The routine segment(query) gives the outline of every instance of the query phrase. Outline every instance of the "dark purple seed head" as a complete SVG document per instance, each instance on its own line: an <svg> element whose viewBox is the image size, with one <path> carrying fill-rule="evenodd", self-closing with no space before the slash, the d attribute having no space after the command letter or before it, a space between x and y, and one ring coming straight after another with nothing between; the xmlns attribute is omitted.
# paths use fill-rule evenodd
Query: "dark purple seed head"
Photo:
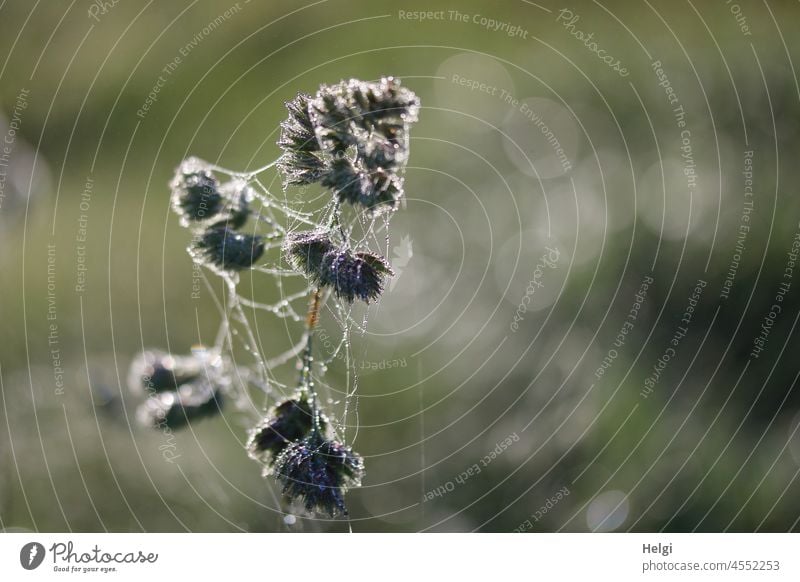
<svg viewBox="0 0 800 582"><path fill-rule="evenodd" d="M420 102L413 92L401 86L400 81L392 77L384 77L377 83L370 83L354 80L349 81L349 88L352 100L362 113L363 117L371 127L385 123L412 123L417 121Z"/></svg>
<svg viewBox="0 0 800 582"><path fill-rule="evenodd" d="M174 177L170 184L172 195L172 208L180 216L181 224L185 226L214 218L223 208L224 204L223 196L219 193L219 184L205 162L197 158L192 157L183 161L177 169Z"/></svg>
<svg viewBox="0 0 800 582"><path fill-rule="evenodd" d="M322 180L323 185L330 188L340 201L360 206L373 215L388 211L394 210L402 197L402 179L392 172L378 169L368 172L360 169L352 162L344 157L332 161L330 172Z"/></svg>
<svg viewBox="0 0 800 582"><path fill-rule="evenodd" d="M252 213L250 203L254 197L252 187L245 181L241 179L234 179L221 185L220 192L226 202L224 209L217 217L213 224L220 225L224 225L231 229L240 229L245 225Z"/></svg>
<svg viewBox="0 0 800 582"><path fill-rule="evenodd" d="M266 464L268 469L272 466L276 457L292 442L298 441L306 437L311 431L313 425L312 412L307 393L303 391L292 398L284 401L273 408L267 416L255 427L251 430L246 447L250 458ZM321 416L321 429L324 430L328 420Z"/></svg>
<svg viewBox="0 0 800 582"><path fill-rule="evenodd" d="M348 250L338 250L327 254L322 266L321 280L324 284L332 286L336 296L352 304L356 298L369 303L377 299L383 290L385 276L394 274L385 259L378 255L365 252L353 253Z"/></svg>
<svg viewBox="0 0 800 582"><path fill-rule="evenodd" d="M222 406L222 397L221 392L204 379L197 379L180 386L177 390L157 393L149 397L137 410L137 416L140 422L146 426L153 428L164 428L177 429L185 426L194 421L219 414Z"/></svg>
<svg viewBox="0 0 800 582"><path fill-rule="evenodd" d="M130 366L128 377L128 385L131 392L138 394L146 394L174 390L180 385L195 379L203 372L202 364L198 359L192 356L177 356L158 350L146 350L136 356Z"/></svg>
<svg viewBox="0 0 800 582"><path fill-rule="evenodd" d="M349 146L356 145L359 138L356 123L361 115L354 107L345 83L341 83L334 85L322 85L314 98L309 103L308 110L319 144L325 152L335 154L345 152Z"/></svg>
<svg viewBox="0 0 800 582"><path fill-rule="evenodd" d="M277 458L275 462L275 474L282 486L283 493L289 500L301 502L307 511L327 514L332 517L338 515L348 515L343 497L349 487L359 487L364 475L363 459L349 448L336 441L326 439L315 433L301 441L289 444Z"/></svg>
<svg viewBox="0 0 800 582"><path fill-rule="evenodd" d="M290 116L280 124L281 130L277 145L285 152L294 152L301 151L311 153L316 153L320 151L313 125L310 118L308 110L310 95L303 93L298 93L294 99L284 103Z"/></svg>
<svg viewBox="0 0 800 582"><path fill-rule="evenodd" d="M289 114L288 119L281 123L281 133L277 144L283 151L277 166L283 177L283 186L308 184L318 182L327 171L328 167L322 155L316 133L308 112L310 96L306 94L300 93L291 101L285 103Z"/></svg>
<svg viewBox="0 0 800 582"><path fill-rule="evenodd" d="M240 233L223 224L221 225L213 225L201 233L190 248L190 252L197 261L208 265L221 272L234 272L251 268L264 252L265 246L262 237L246 233Z"/></svg>
<svg viewBox="0 0 800 582"><path fill-rule="evenodd" d="M302 272L319 283L316 277L320 270L325 255L335 248L327 231L320 230L300 231L287 234L283 246L284 254L287 261L294 269Z"/></svg>
<svg viewBox="0 0 800 582"><path fill-rule="evenodd" d="M368 303L378 298L384 287L384 280L387 275L394 275L391 269L384 257L366 252L354 253L347 249L335 245L324 230L291 233L284 244L284 253L288 262L294 269L303 272L314 285L331 287L339 298L351 303L357 298Z"/></svg>

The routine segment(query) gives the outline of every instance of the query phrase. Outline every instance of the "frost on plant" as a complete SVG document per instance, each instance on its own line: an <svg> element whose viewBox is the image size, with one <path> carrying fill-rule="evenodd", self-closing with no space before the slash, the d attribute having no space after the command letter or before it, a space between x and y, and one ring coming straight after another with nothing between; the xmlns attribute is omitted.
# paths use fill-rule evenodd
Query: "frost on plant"
<svg viewBox="0 0 800 582"><path fill-rule="evenodd" d="M262 465L262 473L277 480L286 499L298 508L331 516L348 515L343 497L348 489L359 486L364 474L364 460L346 444L347 410L354 391L354 366L350 352L349 333L354 329L363 332L366 320L356 322L352 312L356 304L377 302L393 272L386 258L375 249L378 231L388 229L389 218L403 200L403 174L409 157L410 127L418 118L419 100L395 78L387 77L373 83L352 79L320 87L315 95L300 93L286 104L288 117L281 125L277 144L282 153L274 162L251 172L234 172L191 156L182 162L170 183L172 208L192 237L187 249L193 261L224 282L224 294L212 296L220 312L221 325L213 346L196 346L189 355L174 355L158 350L143 351L132 363L128 381L131 391L146 398L136 414L145 426L174 429L219 414L224 402L240 412L253 409L249 394L256 389L266 395L268 412L253 419L246 443L247 455ZM298 339L277 355L264 354L262 335L270 333L259 314L270 314L296 323ZM312 341L324 314L343 331L332 353L319 354ZM322 379L329 363L338 357L346 361L348 385L335 389ZM323 412L318 387L345 395L343 413L338 417L330 410ZM276 196L265 186L260 175L274 167L279 173L284 191ZM280 382L278 368L295 361L298 375L295 383ZM326 192L324 204L308 209L307 189L316 186ZM272 304L258 300L268 288L278 293L280 300ZM300 186L302 191L290 197L291 188ZM282 324L275 329L284 333L289 326ZM215 289L204 275L210 294Z"/></svg>

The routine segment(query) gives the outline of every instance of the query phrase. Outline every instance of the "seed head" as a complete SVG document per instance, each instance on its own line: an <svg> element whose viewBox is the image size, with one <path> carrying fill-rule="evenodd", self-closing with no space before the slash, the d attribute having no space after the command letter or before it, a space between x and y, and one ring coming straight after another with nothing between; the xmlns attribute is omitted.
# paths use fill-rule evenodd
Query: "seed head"
<svg viewBox="0 0 800 582"><path fill-rule="evenodd" d="M302 272L309 276L313 276L321 271L322 265L325 255L334 250L334 245L327 231L319 229L312 231L300 231L287 234L283 246L285 256L288 262L294 269Z"/></svg>
<svg viewBox="0 0 800 582"><path fill-rule="evenodd" d="M290 399L284 401L273 408L269 415L264 418L256 427L251 430L246 447L249 455L252 459L265 463L268 471L276 458L291 442L302 440L311 432L313 424L312 411L306 391L302 391ZM327 424L327 420L323 415L320 419L322 430Z"/></svg>
<svg viewBox="0 0 800 582"><path fill-rule="evenodd" d="M284 253L289 264L296 270L303 272L315 285L332 287L337 297L351 303L357 298L367 302L377 299L384 287L384 276L394 274L386 260L378 255L366 252L354 253L347 249L335 245L325 231L318 230L293 233L287 236L284 246Z"/></svg>
<svg viewBox="0 0 800 582"><path fill-rule="evenodd" d="M282 486L283 494L291 500L302 502L307 511L318 511L333 516L339 514L348 515L344 502L344 495L348 488L360 486L364 474L363 459L349 448L336 441L326 439L316 433L300 441L289 444L277 458L275 462L275 474Z"/></svg>
<svg viewBox="0 0 800 582"><path fill-rule="evenodd" d="M322 85L317 93L316 97L309 102L308 111L319 143L323 151L333 154L341 154L346 151L349 146L356 144L360 136L359 128L356 124L359 113L354 107L345 82L334 85Z"/></svg>
<svg viewBox="0 0 800 582"><path fill-rule="evenodd" d="M283 176L283 185L284 189L290 185L300 185L318 182L328 170L327 164L323 158L314 128L309 115L308 106L311 96L300 92L294 99L285 103L289 116L281 125L281 133L277 144L284 151L279 160L277 166Z"/></svg>
<svg viewBox="0 0 800 582"><path fill-rule="evenodd" d="M219 184L206 163L198 158L190 157L183 161L176 171L170 186L172 194L171 198L173 210L180 216L181 225L185 227L189 226L193 223L210 219L216 216L223 208L223 197L219 191Z"/></svg>
<svg viewBox="0 0 800 582"><path fill-rule="evenodd" d="M218 225L224 224L232 229L239 229L243 227L252 213L250 206L251 202L255 196L252 187L243 179L236 178L221 185L219 190L225 201L224 210L219 213L214 223Z"/></svg>
<svg viewBox="0 0 800 582"><path fill-rule="evenodd" d="M378 298L383 290L384 286L384 279L386 275L393 275L393 272L384 258L378 255L366 252L351 253L350 251L340 251L327 255L322 267L321 280L326 284L332 286L337 297L351 303L357 298L368 303Z"/></svg>
<svg viewBox="0 0 800 582"><path fill-rule="evenodd" d="M348 87L352 97L352 101L356 104L367 124L374 128L383 124L412 123L418 120L419 100L413 92L401 86L400 81L392 77L384 77L377 83L369 83L352 79L348 82Z"/></svg>
<svg viewBox="0 0 800 582"><path fill-rule="evenodd" d="M401 173L408 161L410 125L418 119L419 101L414 93L404 88L393 77L386 77L377 82L366 82L355 79L332 85L322 85L314 98L302 93L286 104L290 118L283 123L279 145L284 151L278 165L284 177L284 186L320 182L326 187L331 188L340 201L362 207L372 215L394 209L403 194Z"/></svg>
<svg viewBox="0 0 800 582"><path fill-rule="evenodd" d="M398 126L405 127L417 120L420 102L414 93L402 87L399 81L391 77L386 77L376 84L353 79L333 85L323 85L309 105L310 120L315 129L320 145L325 149L333 151L344 151L348 146L357 144L363 136L375 133L384 133L387 127Z"/></svg>
<svg viewBox="0 0 800 582"><path fill-rule="evenodd" d="M199 379L182 385L175 391L161 392L151 396L137 409L137 416L140 422L146 426L155 428L168 427L172 429L182 428L191 422L207 417L216 415L220 412L222 404L222 396L220 391L212 386L210 382L204 379Z"/></svg>
<svg viewBox="0 0 800 582"><path fill-rule="evenodd" d="M188 250L195 260L201 263L207 264L219 272L233 272L248 269L260 258L264 251L265 247L262 237L246 233L240 233L223 224L216 224L203 231Z"/></svg>
<svg viewBox="0 0 800 582"><path fill-rule="evenodd" d="M130 366L128 377L128 386L131 392L138 394L175 390L180 385L195 379L201 374L202 370L201 362L193 356L177 356L158 350L146 350L136 356Z"/></svg>
<svg viewBox="0 0 800 582"><path fill-rule="evenodd" d="M394 210L402 197L402 179L392 172L376 169L370 172L361 169L348 159L340 157L332 162L330 172L322 179L322 184L330 188L340 201L360 206L373 215L388 211Z"/></svg>

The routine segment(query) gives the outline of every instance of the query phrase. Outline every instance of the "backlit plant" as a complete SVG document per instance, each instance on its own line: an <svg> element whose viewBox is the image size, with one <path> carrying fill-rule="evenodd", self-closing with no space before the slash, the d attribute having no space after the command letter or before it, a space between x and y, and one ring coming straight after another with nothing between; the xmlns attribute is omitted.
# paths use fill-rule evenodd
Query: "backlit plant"
<svg viewBox="0 0 800 582"><path fill-rule="evenodd" d="M176 356L152 349L139 354L131 365L129 388L146 397L137 414L146 426L174 429L219 413L225 401L242 399L241 383L257 387L272 395L277 385L287 393L250 429L246 445L248 455L262 465L264 476L275 476L286 498L309 511L335 516L347 514L343 495L350 488L359 486L364 475L364 459L345 444L339 430L322 408L315 380L326 365L315 361L314 338L323 307L330 299L341 321L348 319L351 304L376 302L393 272L387 260L355 235L354 227L347 223L345 212L351 213L364 232L373 232L377 220L384 227L403 199L403 173L408 160L410 125L416 121L420 104L416 96L392 77L373 82L354 80L321 86L314 96L301 93L287 103L288 117L281 125L277 144L283 152L275 162L251 172L233 172L194 157L182 161L170 183L172 208L193 237L187 251L195 262L223 279L227 289L220 332L213 348L195 347L190 355ZM267 311L304 323L301 339L275 359L265 358L244 309ZM270 194L259 176L274 166L281 175L283 190L317 184L329 192L327 203L313 213ZM237 290L244 271L275 276L283 298L271 306L242 296ZM296 386L280 386L272 369L294 359L298 370ZM232 353L237 338L257 361L252 367L236 363ZM301 291L283 295L283 279L300 276L307 282ZM304 302L305 310L294 309L297 302ZM238 323L242 332L231 332ZM277 258L269 262L270 250Z"/></svg>

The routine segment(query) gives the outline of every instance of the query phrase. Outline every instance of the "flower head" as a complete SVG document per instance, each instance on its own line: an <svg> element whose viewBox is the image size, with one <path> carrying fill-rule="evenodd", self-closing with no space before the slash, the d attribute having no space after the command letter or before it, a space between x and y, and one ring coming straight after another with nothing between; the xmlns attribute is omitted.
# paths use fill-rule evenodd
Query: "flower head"
<svg viewBox="0 0 800 582"><path fill-rule="evenodd" d="M287 234L283 246L286 259L293 268L312 277L321 271L323 260L328 253L335 250L335 246L326 230L318 229L313 231L300 231Z"/></svg>
<svg viewBox="0 0 800 582"><path fill-rule="evenodd" d="M233 272L251 268L264 252L265 246L262 237L246 233L241 233L236 231L224 224L216 224L203 231L193 243L189 250L195 260L209 265L220 272Z"/></svg>
<svg viewBox="0 0 800 582"><path fill-rule="evenodd" d="M309 115L308 108L310 96L299 92L296 98L285 103L289 115L288 119L281 123L281 131L278 145L283 151L277 165L283 176L283 186L308 184L318 182L328 170L328 166L322 155L315 131Z"/></svg>
<svg viewBox="0 0 800 582"><path fill-rule="evenodd" d="M219 191L219 183L210 170L207 163L195 157L190 157L183 161L176 171L173 179L170 183L172 207L180 217L182 226L188 226L192 223L207 220L216 216L223 209L223 197Z"/></svg>
<svg viewBox="0 0 800 582"><path fill-rule="evenodd" d="M284 177L284 186L319 182L333 191L340 201L362 207L371 214L394 210L403 194L401 173L408 161L410 125L418 119L419 101L414 93L401 86L399 81L387 76L378 82L368 82L352 79L332 85L322 85L314 98L302 93L286 104L290 117L281 124L281 136L277 144L285 151L277 164Z"/></svg>
<svg viewBox="0 0 800 582"><path fill-rule="evenodd" d="M324 151L334 154L340 154L346 151L349 146L356 144L359 138L358 128L355 124L359 116L359 112L355 109L355 105L352 101L346 83L343 82L335 85L322 85L314 98L309 102L308 111L318 142Z"/></svg>
<svg viewBox="0 0 800 582"><path fill-rule="evenodd" d="M378 298L384 287L384 276L394 274L384 258L378 255L366 252L351 253L350 251L341 251L336 253L329 253L323 264L321 279L323 283L332 286L337 297L351 303L357 298L368 303Z"/></svg>
<svg viewBox="0 0 800 582"><path fill-rule="evenodd" d="M375 132L358 144L359 159L365 168L369 171L398 172L404 168L407 162L409 150L407 133L401 126L386 126L384 134Z"/></svg>
<svg viewBox="0 0 800 582"><path fill-rule="evenodd" d="M172 429L181 428L196 420L218 414L222 405L222 397L221 392L205 379L199 379L182 385L177 390L157 393L149 397L137 410L137 417L142 424L155 428L166 426Z"/></svg>
<svg viewBox="0 0 800 582"><path fill-rule="evenodd" d="M385 171L379 168L369 171L362 169L346 158L339 158L332 162L330 171L322 180L322 184L330 188L340 201L360 206L374 215L395 209L403 194L402 185L402 179L392 172Z"/></svg>
<svg viewBox="0 0 800 582"><path fill-rule="evenodd" d="M224 225L232 229L239 229L243 227L252 213L250 206L251 201L254 197L253 189L244 179L236 178L222 184L219 190L225 201L224 210L219 213L213 224Z"/></svg>
<svg viewBox="0 0 800 582"><path fill-rule="evenodd" d="M385 77L375 84L356 80L351 80L348 85L352 100L357 106L366 123L373 127L378 127L383 124L412 123L418 120L419 100L413 92L401 86L400 81L392 77Z"/></svg>
<svg viewBox="0 0 800 582"><path fill-rule="evenodd" d="M397 127L406 127L418 119L419 101L414 93L402 87L399 81L391 77L386 77L375 83L352 79L333 85L323 85L309 105L310 120L314 127L320 144L326 149L334 151L344 151L349 145L355 145L366 135L383 132L390 127L395 127L389 133L394 133Z"/></svg>
<svg viewBox="0 0 800 582"><path fill-rule="evenodd" d="M271 466L275 459L291 442L298 441L304 438L311 432L313 424L312 411L306 391L302 391L294 397L284 401L275 407L256 427L251 430L246 447L251 458ZM320 428L324 430L327 423L326 417L320 416Z"/></svg>
<svg viewBox="0 0 800 582"><path fill-rule="evenodd" d="M344 495L349 487L359 487L364 474L363 459L349 448L336 441L326 439L318 434L313 434L301 441L289 444L277 458L275 462L275 473L282 486L283 494L291 500L302 502L307 511L320 511L333 517L338 514L348 515L344 502Z"/></svg>
<svg viewBox="0 0 800 582"><path fill-rule="evenodd" d="M317 230L289 234L284 244L284 253L289 264L295 269L302 272L317 286L331 286L338 297L351 303L357 298L367 302L377 299L384 287L384 279L386 275L393 275L393 271L382 256L366 252L352 252L348 249L336 246L325 231Z"/></svg>
<svg viewBox="0 0 800 582"><path fill-rule="evenodd" d="M130 366L128 377L128 385L130 390L135 393L152 392L159 392L177 389L180 385L193 380L201 374L202 370L201 362L193 356L177 356L158 350L146 350L136 356Z"/></svg>

